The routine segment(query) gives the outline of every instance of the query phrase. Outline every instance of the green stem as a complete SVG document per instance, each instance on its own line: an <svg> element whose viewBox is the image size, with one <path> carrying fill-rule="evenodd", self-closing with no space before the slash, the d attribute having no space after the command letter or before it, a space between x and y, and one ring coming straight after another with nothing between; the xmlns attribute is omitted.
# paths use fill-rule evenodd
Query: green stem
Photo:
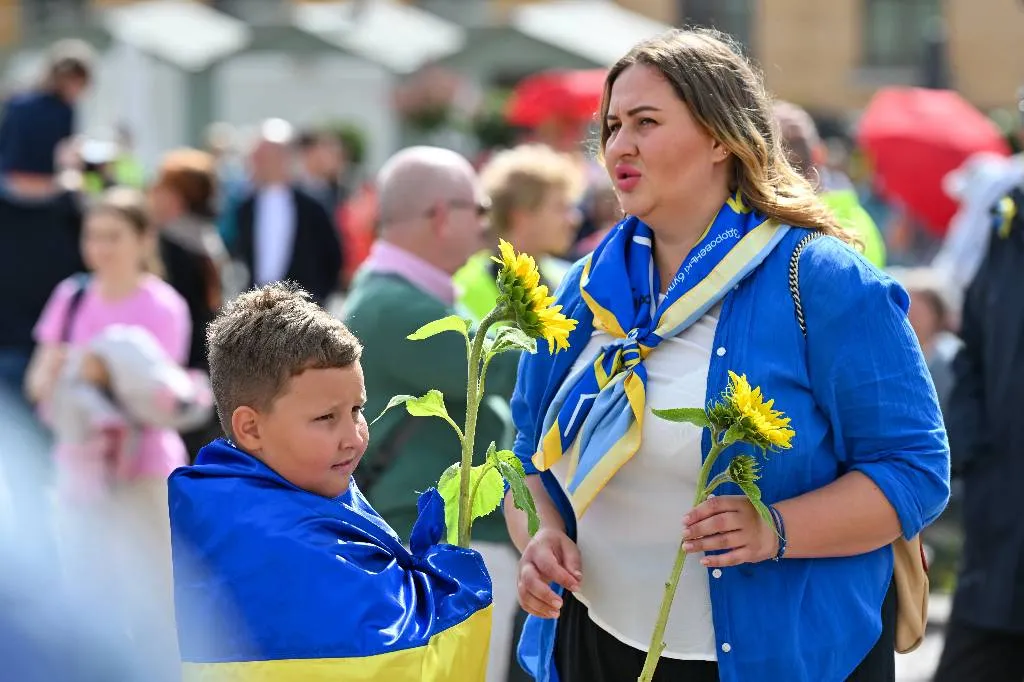
<svg viewBox="0 0 1024 682"><path fill-rule="evenodd" d="M492 310L480 324L475 334L469 355L467 385L466 422L462 444L460 478L458 546L468 547L472 522L471 509L470 473L475 443L476 424L481 396L480 385L481 355L488 328L504 317L504 309L500 306Z"/></svg>
<svg viewBox="0 0 1024 682"><path fill-rule="evenodd" d="M708 495L711 493L721 485L732 482L732 480L727 472L722 472L714 477L707 485L705 491Z"/></svg>
<svg viewBox="0 0 1024 682"><path fill-rule="evenodd" d="M669 579L665 584L665 591L645 661L638 682L653 682L654 673L665 648L664 635L672 605L685 562L686 554L681 541ZM720 442L718 430L712 429L712 447L701 468L693 506L697 506L707 498L710 488L707 484L711 469L720 454L727 446Z"/></svg>
<svg viewBox="0 0 1024 682"><path fill-rule="evenodd" d="M493 355L489 355L483 359L479 379L479 394L481 401L485 395L486 376L489 365L494 356Z"/></svg>

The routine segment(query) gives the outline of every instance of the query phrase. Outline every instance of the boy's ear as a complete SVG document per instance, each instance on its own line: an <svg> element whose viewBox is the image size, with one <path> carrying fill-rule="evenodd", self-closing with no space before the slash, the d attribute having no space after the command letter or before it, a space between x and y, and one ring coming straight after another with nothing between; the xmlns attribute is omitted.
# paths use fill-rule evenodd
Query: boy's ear
<svg viewBox="0 0 1024 682"><path fill-rule="evenodd" d="M236 407L231 416L231 428L236 444L242 449L250 453L257 454L262 450L262 442L259 425L259 413L249 406L243 406Z"/></svg>

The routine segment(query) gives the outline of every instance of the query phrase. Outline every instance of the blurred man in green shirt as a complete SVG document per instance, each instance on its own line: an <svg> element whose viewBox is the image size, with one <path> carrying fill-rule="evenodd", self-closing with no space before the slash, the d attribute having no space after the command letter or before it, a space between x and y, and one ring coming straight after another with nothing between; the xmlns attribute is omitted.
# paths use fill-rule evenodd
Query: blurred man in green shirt
<svg viewBox="0 0 1024 682"><path fill-rule="evenodd" d="M848 178L840 172L826 167L827 150L820 137L816 124L806 110L792 103L780 101L775 105L775 114L781 130L783 144L796 168L817 188L819 196L830 207L842 226L858 236L864 247L863 254L872 264L881 269L886 266L886 248L884 240L876 224L860 203L856 190Z"/></svg>

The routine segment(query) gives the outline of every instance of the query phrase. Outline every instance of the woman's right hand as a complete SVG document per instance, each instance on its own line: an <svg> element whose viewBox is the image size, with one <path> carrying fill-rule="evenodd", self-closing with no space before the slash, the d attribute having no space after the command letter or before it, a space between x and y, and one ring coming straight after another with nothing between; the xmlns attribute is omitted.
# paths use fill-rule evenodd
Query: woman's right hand
<svg viewBox="0 0 1024 682"><path fill-rule="evenodd" d="M553 581L569 591L578 591L582 578L581 559L578 547L563 531L551 528L542 528L530 541L523 553L519 562L517 587L520 604L524 610L533 615L544 618L557 618L563 601L549 586Z"/></svg>
<svg viewBox="0 0 1024 682"><path fill-rule="evenodd" d="M34 403L49 402L67 358L67 349L63 344L39 345L32 357L29 367L26 373L25 392L28 398Z"/></svg>

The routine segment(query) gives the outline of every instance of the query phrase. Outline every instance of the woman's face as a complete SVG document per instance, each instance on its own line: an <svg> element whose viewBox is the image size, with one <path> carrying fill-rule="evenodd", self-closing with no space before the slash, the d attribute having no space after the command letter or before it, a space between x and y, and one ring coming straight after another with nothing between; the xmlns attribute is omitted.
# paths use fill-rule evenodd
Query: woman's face
<svg viewBox="0 0 1024 682"><path fill-rule="evenodd" d="M532 234L531 242L536 244L535 248L546 254L558 256L565 255L573 245L580 220L580 214L567 190L560 187L550 187L546 192L540 205L526 216L526 221Z"/></svg>
<svg viewBox="0 0 1024 682"><path fill-rule="evenodd" d="M158 182L151 187L147 195L149 213L153 221L159 226L163 226L179 217L182 212L182 203L178 194L166 184Z"/></svg>
<svg viewBox="0 0 1024 682"><path fill-rule="evenodd" d="M138 233L131 223L116 214L106 211L97 211L89 215L85 221L82 242L83 258L88 269L99 276L110 275L115 276L128 274L142 269L147 246L146 237Z"/></svg>
<svg viewBox="0 0 1024 682"><path fill-rule="evenodd" d="M606 120L610 132L604 151L606 169L614 184L623 211L647 222L671 223L674 217L692 210L693 203L704 203L709 194L724 194L728 185L727 164L730 153L697 123L686 104L681 101L668 81L653 67L637 63L619 74L612 86Z"/></svg>

